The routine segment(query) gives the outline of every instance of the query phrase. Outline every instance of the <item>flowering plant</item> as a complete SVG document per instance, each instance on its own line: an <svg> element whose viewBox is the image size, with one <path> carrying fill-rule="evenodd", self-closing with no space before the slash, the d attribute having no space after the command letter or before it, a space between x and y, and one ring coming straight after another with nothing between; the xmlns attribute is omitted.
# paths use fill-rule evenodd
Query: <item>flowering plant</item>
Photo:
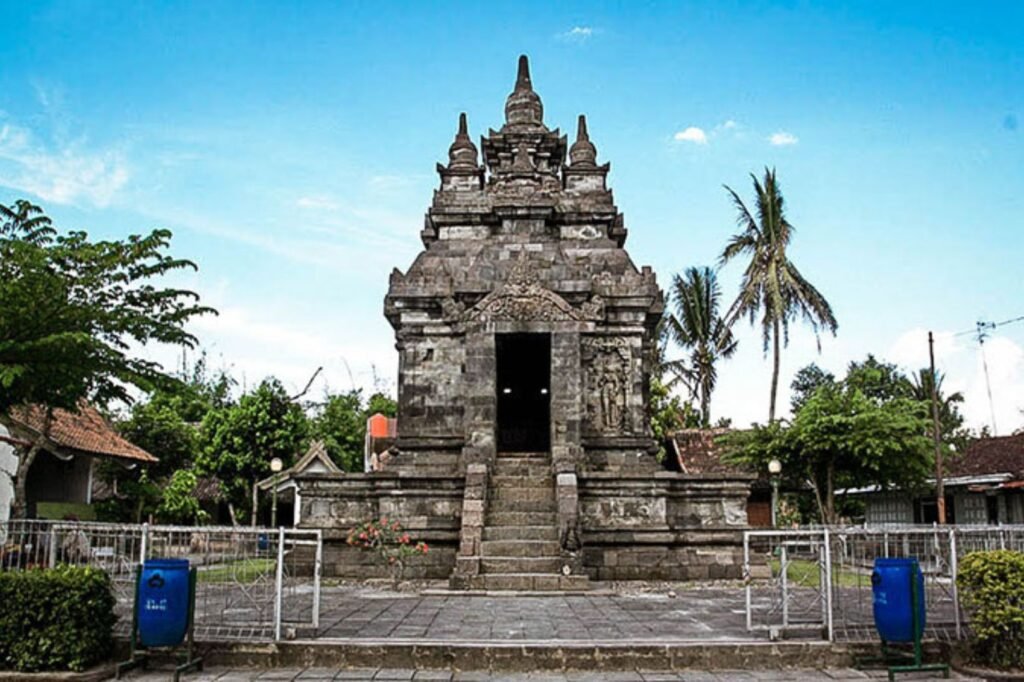
<svg viewBox="0 0 1024 682"><path fill-rule="evenodd" d="M426 554L430 550L425 542L413 542L408 533L404 531L400 523L385 517L364 522L350 531L347 538L348 545L375 552L391 570L393 583L396 587L404 572L405 562L412 557Z"/></svg>

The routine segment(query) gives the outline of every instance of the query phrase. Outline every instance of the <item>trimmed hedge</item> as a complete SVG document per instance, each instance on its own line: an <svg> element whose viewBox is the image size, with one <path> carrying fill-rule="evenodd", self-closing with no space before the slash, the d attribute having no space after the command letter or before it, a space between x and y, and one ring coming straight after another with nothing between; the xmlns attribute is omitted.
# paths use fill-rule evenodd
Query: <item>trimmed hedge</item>
<svg viewBox="0 0 1024 682"><path fill-rule="evenodd" d="M960 561L957 583L964 604L971 613L971 652L975 662L1002 668L1024 668L1024 554L1006 550L972 552Z"/></svg>
<svg viewBox="0 0 1024 682"><path fill-rule="evenodd" d="M56 568L0 573L0 668L25 672L67 670L80 671L108 658L112 652L115 598L112 592L110 579L104 571L86 567L60 566Z"/></svg>

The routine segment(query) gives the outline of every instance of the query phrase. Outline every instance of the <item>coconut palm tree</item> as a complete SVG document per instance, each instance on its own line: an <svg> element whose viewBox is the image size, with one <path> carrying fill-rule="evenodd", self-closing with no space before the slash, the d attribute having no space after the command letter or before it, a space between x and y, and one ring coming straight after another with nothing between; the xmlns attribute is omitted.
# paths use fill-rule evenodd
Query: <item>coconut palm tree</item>
<svg viewBox="0 0 1024 682"><path fill-rule="evenodd" d="M675 275L672 282L671 299L675 312L665 317L672 340L689 352L688 361L680 366L684 368L682 378L691 390L691 396L699 399L702 424L706 427L710 425L710 411L711 397L717 378L716 364L719 360L733 355L738 344L720 312L721 292L714 269L707 267L690 267L681 275Z"/></svg>
<svg viewBox="0 0 1024 682"><path fill-rule="evenodd" d="M777 182L775 170L766 168L762 182L751 173L756 196L755 213L750 211L736 192L726 185L737 212L737 221L740 231L730 238L720 258L720 263L724 264L741 255L749 258L742 280L739 294L725 318L730 326L741 316L748 316L752 324L760 318L765 355L771 343L773 350L773 368L769 412L769 423L775 419L781 348L788 344L789 323L799 316L812 327L820 346L819 331L823 328L835 334L838 326L829 303L817 289L804 278L788 257L787 250L795 230L785 217L783 197Z"/></svg>

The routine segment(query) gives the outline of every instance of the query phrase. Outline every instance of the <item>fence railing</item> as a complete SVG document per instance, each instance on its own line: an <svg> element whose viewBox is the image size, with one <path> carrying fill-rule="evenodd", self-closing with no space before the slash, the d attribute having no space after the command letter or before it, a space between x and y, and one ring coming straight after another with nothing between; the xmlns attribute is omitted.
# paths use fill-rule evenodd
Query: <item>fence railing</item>
<svg viewBox="0 0 1024 682"><path fill-rule="evenodd" d="M195 527L29 520L14 520L0 524L0 570L20 570L33 567L51 567L61 564L87 565L101 569L109 574L117 600L118 628L125 633L130 627L136 565L148 558L185 558L197 569L195 625L197 635L209 639L271 640L315 631L319 627L322 538L320 530L223 527Z"/></svg>
<svg viewBox="0 0 1024 682"><path fill-rule="evenodd" d="M772 639L785 635L814 634L830 640L854 641L875 638L871 575L876 557L917 558L924 576L927 619L926 636L947 640L962 639L968 624L957 589L956 578L959 561L969 552L996 549L1024 550L1024 526L881 526L747 531L744 536L744 568L747 630L766 632Z"/></svg>

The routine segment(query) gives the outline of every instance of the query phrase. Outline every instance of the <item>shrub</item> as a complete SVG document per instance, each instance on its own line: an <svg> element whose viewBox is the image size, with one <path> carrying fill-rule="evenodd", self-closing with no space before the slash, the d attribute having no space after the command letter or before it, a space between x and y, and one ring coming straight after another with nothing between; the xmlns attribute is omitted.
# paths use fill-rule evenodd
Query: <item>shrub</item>
<svg viewBox="0 0 1024 682"><path fill-rule="evenodd" d="M969 553L960 563L957 583L963 603L971 613L971 651L976 662L1003 668L1024 668L1024 553L1004 550Z"/></svg>
<svg viewBox="0 0 1024 682"><path fill-rule="evenodd" d="M408 533L404 531L399 522L383 517L381 519L368 521L350 530L347 540L348 544L369 551L375 552L391 571L393 583L397 586L402 577L406 561L414 556L426 554L428 550L427 544L423 542L413 543Z"/></svg>
<svg viewBox="0 0 1024 682"><path fill-rule="evenodd" d="M0 573L0 668L27 672L57 670L81 671L109 657L113 644L112 631L116 618L114 611L115 602L109 577L101 570L86 567L60 566L53 569L38 569Z"/></svg>

